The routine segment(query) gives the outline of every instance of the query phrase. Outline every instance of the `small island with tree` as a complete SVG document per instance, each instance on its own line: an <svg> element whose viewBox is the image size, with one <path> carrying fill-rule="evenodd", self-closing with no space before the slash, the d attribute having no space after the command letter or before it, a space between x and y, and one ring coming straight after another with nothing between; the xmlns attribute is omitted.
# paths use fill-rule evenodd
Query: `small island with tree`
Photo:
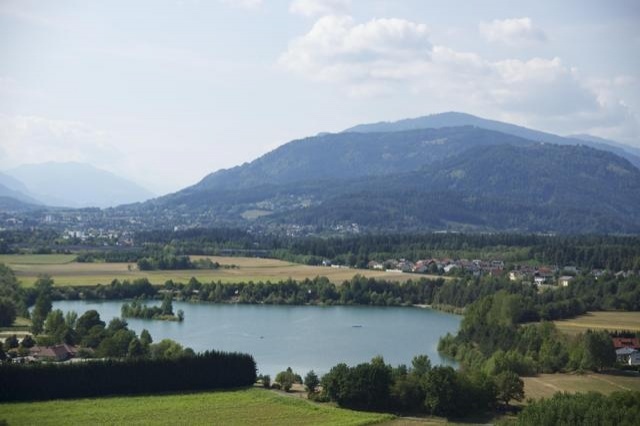
<svg viewBox="0 0 640 426"><path fill-rule="evenodd" d="M130 303L124 303L121 309L121 314L123 318L134 318L169 321L178 321L180 322L184 320L184 313L181 309L174 314L171 294L166 294L160 306L149 306L137 300Z"/></svg>

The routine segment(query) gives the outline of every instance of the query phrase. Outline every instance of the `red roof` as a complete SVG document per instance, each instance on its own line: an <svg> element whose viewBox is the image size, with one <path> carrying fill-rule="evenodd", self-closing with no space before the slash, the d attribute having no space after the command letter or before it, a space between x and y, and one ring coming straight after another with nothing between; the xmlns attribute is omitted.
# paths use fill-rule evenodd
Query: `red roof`
<svg viewBox="0 0 640 426"><path fill-rule="evenodd" d="M640 340L637 338L613 338L613 343L615 348L618 349L628 347L636 349L640 349Z"/></svg>
<svg viewBox="0 0 640 426"><path fill-rule="evenodd" d="M55 359L59 361L63 361L72 357L75 356L77 351L75 347L66 344L63 344L50 347L45 347L35 346L30 349L30 353L35 357L44 358L50 358Z"/></svg>

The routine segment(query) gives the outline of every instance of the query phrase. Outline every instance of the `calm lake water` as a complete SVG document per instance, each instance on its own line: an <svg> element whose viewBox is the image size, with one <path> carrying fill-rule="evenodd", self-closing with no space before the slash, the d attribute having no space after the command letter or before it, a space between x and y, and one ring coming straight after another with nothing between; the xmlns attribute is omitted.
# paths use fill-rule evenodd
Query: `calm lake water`
<svg viewBox="0 0 640 426"><path fill-rule="evenodd" d="M174 302L174 312L181 308L185 313L185 320L181 323L176 322L133 319L127 319L130 328L139 334L144 328L148 329L155 342L168 337L199 352L210 349L251 353L257 362L259 373L274 375L288 366L303 376L312 368L318 373L325 373L337 363L344 362L350 365L368 361L376 355L382 355L386 362L395 366L402 363L409 365L414 355L427 354L434 364L452 364L437 354L438 339L448 332L455 333L458 329L462 317L422 308L334 306L330 307L302 306L232 305ZM96 302L92 301L58 301L53 304L54 310L75 311L80 315L90 309L96 309L107 324L112 317L120 317L121 301Z"/></svg>

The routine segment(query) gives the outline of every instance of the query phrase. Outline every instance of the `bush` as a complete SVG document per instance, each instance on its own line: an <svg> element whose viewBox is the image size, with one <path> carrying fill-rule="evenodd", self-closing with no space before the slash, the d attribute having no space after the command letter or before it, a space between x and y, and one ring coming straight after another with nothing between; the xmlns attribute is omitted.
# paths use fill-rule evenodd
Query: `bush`
<svg viewBox="0 0 640 426"><path fill-rule="evenodd" d="M258 381L261 382L263 387L267 389L271 388L271 380L270 375L261 375L258 377Z"/></svg>
<svg viewBox="0 0 640 426"><path fill-rule="evenodd" d="M298 376L294 373L290 367L285 371L283 371L277 374L275 380L281 387L284 391L289 392L293 384L297 382Z"/></svg>

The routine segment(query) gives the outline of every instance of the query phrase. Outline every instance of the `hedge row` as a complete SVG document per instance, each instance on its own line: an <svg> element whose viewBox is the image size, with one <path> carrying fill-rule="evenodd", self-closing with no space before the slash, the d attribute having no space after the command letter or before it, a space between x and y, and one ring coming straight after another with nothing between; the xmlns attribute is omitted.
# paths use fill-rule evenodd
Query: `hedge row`
<svg viewBox="0 0 640 426"><path fill-rule="evenodd" d="M51 363L22 365L12 364L0 365L0 401L18 401L86 397L120 394L132 394L217 389L239 387L252 385L256 379L256 364L252 356L246 354L210 351L190 357L170 359L109 360L59 364Z"/></svg>

